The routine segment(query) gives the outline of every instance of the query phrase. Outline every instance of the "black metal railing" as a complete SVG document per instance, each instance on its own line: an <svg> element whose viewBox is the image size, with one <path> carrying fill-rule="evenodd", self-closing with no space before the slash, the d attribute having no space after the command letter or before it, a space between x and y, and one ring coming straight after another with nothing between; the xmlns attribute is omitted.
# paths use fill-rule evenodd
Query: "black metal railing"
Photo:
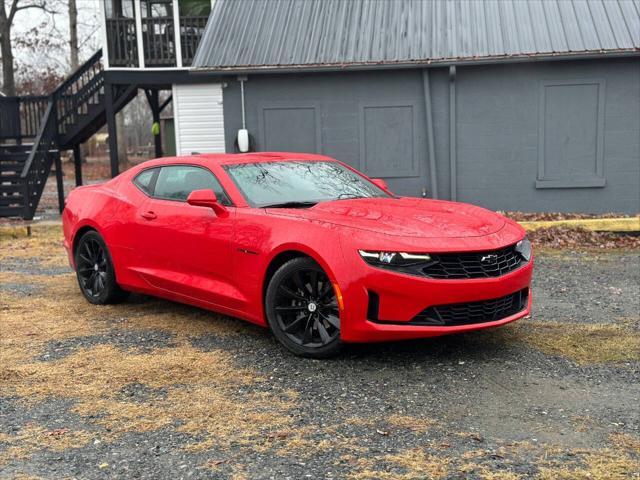
<svg viewBox="0 0 640 480"><path fill-rule="evenodd" d="M176 66L176 48L174 24L174 18L170 16L141 19L142 33L141 32L143 46L145 67L171 67ZM131 18L114 18L106 20L107 30L107 40L109 55L109 65L113 67L138 67L138 46L136 38L136 21ZM208 16L186 16L179 18L179 26L183 66L190 66L193 60L199 43L204 33Z"/></svg>
<svg viewBox="0 0 640 480"><path fill-rule="evenodd" d="M116 67L138 67L138 51L136 33L136 26L134 18L111 18L106 20L106 29L108 49L109 65Z"/></svg>
<svg viewBox="0 0 640 480"><path fill-rule="evenodd" d="M182 62L183 66L190 66L193 61L196 51L205 29L208 17L204 16L198 16L196 17L180 17L180 24L181 45L182 55Z"/></svg>
<svg viewBox="0 0 640 480"><path fill-rule="evenodd" d="M20 119L20 97L6 97L0 96L0 139L14 139L19 140L21 136Z"/></svg>
<svg viewBox="0 0 640 480"><path fill-rule="evenodd" d="M87 114L92 105L100 105L104 91L104 82L103 69L101 61L103 50L99 50L77 70L66 79L52 94L57 103L57 112L58 130L60 134L67 134L70 126L78 124L78 115Z"/></svg>
<svg viewBox="0 0 640 480"><path fill-rule="evenodd" d="M53 96L48 101L46 109L35 140L20 176L24 191L24 209L23 218L28 219L33 218L54 160L59 160L59 154L56 143L57 137L57 125L56 102Z"/></svg>
<svg viewBox="0 0 640 480"><path fill-rule="evenodd" d="M20 142L34 138L37 134L40 123L47 105L48 96L17 96L13 97L0 97L0 139L13 139Z"/></svg>
<svg viewBox="0 0 640 480"><path fill-rule="evenodd" d="M156 17L152 18L142 18L142 38L143 42L145 67L170 67L176 65L174 25L173 17Z"/></svg>
<svg viewBox="0 0 640 480"><path fill-rule="evenodd" d="M0 115L0 136L10 133L14 134L12 138L19 142L28 137L34 140L19 177L19 183L22 187L24 202L23 218L31 219L34 215L53 164L56 164L59 200L61 209L64 201L63 195L59 148L61 140L69 127L81 124L80 116L87 113L93 104L100 105L104 89L104 77L101 63L102 51L100 50L74 72L48 96L18 97L2 97L3 105L9 109L2 108Z"/></svg>
<svg viewBox="0 0 640 480"><path fill-rule="evenodd" d="M20 102L19 113L21 121L21 137L32 138L37 135L39 126L47 107L49 98L48 96L26 96L20 97Z"/></svg>
<svg viewBox="0 0 640 480"><path fill-rule="evenodd" d="M102 75L102 50L99 50L76 71L69 76L52 94L45 96L28 96L0 97L0 140L9 139L21 142L33 140L38 134L50 99L54 97L57 104L58 125L60 133L65 134L69 126L76 123L79 115L87 113L90 106L101 102L101 96L104 92L104 79Z"/></svg>

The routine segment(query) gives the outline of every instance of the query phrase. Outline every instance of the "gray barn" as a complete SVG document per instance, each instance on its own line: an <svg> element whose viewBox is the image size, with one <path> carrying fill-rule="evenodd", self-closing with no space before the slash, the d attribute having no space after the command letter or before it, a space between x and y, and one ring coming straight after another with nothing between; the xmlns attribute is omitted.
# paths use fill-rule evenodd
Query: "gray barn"
<svg viewBox="0 0 640 480"><path fill-rule="evenodd" d="M244 77L246 126L252 136L254 150L318 152L343 160L373 177L383 177L397 194L467 201L498 210L608 212L640 212L640 0L506 1L319 0L255 1L217 0L195 59L193 75L205 72L225 75L223 93L226 150L232 153L237 132L243 125L240 81Z"/></svg>

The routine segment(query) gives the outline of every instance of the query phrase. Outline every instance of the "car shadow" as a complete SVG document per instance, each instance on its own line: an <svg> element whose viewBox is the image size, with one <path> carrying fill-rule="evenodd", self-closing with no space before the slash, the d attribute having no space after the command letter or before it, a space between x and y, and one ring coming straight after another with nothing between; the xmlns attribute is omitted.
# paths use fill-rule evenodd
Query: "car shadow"
<svg viewBox="0 0 640 480"><path fill-rule="evenodd" d="M522 354L522 346L510 333L512 325L502 327L472 332L420 339L377 343L355 343L345 344L343 351L331 360L359 362L391 362L400 360L416 362L423 361L431 363L458 361L505 359ZM205 351L212 348L241 349L244 342L250 342L259 350L267 351L278 350L272 353L282 361L287 357L296 358L277 343L269 330L241 319L220 314L196 307L143 295L133 294L126 303L135 306L149 306L151 311L159 312L171 310L184 316L187 325L192 317L194 324L202 321L202 313L210 314L209 323L223 322L233 329L237 335L231 337L221 338L214 333L192 337L192 343Z"/></svg>
<svg viewBox="0 0 640 480"><path fill-rule="evenodd" d="M521 345L510 335L502 329L493 329L489 330L448 335L423 339L388 342L383 343L351 344L346 345L343 356L362 361L381 359L386 361L403 360L434 362L441 362L504 359L520 354L522 350Z"/></svg>

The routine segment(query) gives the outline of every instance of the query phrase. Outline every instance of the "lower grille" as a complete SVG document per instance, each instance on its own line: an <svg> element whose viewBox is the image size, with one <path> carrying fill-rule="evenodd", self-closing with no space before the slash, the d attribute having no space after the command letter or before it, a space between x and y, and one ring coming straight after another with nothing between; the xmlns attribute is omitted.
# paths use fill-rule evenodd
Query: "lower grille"
<svg viewBox="0 0 640 480"><path fill-rule="evenodd" d="M415 325L454 326L489 322L504 319L525 309L528 303L528 287L512 294L499 298L481 301L434 306L428 308L421 312L412 319L408 324Z"/></svg>

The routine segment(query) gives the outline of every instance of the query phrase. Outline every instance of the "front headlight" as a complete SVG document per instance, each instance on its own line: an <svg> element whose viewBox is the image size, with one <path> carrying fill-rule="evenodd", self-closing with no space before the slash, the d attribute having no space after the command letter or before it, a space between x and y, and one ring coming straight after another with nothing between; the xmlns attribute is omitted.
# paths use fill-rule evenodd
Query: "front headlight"
<svg viewBox="0 0 640 480"><path fill-rule="evenodd" d="M515 249L526 261L530 261L532 252L532 248L531 243L527 237L525 237L515 245Z"/></svg>
<svg viewBox="0 0 640 480"><path fill-rule="evenodd" d="M422 264L431 260L431 255L424 253L390 252L384 251L371 251L359 250L360 256L368 263L375 266L390 267L406 267L418 264Z"/></svg>

